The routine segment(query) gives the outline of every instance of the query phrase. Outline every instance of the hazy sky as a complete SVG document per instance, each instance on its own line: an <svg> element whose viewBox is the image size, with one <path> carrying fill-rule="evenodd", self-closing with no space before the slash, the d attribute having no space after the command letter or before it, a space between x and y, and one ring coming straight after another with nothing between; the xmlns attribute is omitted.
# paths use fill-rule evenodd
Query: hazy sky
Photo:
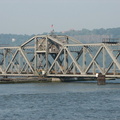
<svg viewBox="0 0 120 120"><path fill-rule="evenodd" d="M120 0L0 0L0 33L24 34L37 34L45 32L50 32L52 28L50 27L53 23L55 31L66 31L71 29L80 30L84 28L92 30L92 29L103 28L109 28L120 27Z"/></svg>

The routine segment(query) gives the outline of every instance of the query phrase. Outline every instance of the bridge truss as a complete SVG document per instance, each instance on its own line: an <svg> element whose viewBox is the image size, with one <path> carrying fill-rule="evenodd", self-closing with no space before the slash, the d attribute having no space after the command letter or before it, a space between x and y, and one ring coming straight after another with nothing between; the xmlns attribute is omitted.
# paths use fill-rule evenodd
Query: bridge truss
<svg viewBox="0 0 120 120"><path fill-rule="evenodd" d="M21 45L16 47L0 47L0 76L36 76L57 77L95 77L96 73L100 73L106 76L107 77L113 77L117 78L120 77L120 43L116 42L107 42L101 43L85 44L81 43L77 40L74 39L69 36L46 35L39 35L41 36L36 36L30 39Z"/></svg>

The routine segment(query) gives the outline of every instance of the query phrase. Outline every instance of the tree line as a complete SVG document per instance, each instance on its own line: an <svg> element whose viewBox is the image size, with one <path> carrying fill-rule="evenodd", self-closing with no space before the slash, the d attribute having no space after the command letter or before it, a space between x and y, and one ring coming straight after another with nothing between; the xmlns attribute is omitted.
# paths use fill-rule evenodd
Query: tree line
<svg viewBox="0 0 120 120"><path fill-rule="evenodd" d="M59 35L66 35L71 36L84 43L85 43L101 42L103 40L101 39L108 38L120 38L120 27L116 28L111 28L105 29L103 28L90 30L88 29L76 30L72 30L61 32L54 32L54 34ZM2 34L4 33L0 34L0 46L13 46L20 45L32 37L36 35L32 34L34 35L28 35L24 34L26 35L10 34ZM51 34L49 33L45 32L47 33L42 33L39 35L43 34L45 35L47 34Z"/></svg>

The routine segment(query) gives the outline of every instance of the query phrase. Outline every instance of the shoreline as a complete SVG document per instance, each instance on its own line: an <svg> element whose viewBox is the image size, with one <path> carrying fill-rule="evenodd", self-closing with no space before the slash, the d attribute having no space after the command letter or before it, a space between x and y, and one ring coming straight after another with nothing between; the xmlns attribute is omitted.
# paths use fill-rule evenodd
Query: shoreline
<svg viewBox="0 0 120 120"><path fill-rule="evenodd" d="M12 83L28 83L41 82L50 82L53 80L51 78L37 77L25 77L23 78L0 78L0 84L4 83L2 84L7 83L5 84L9 83L7 84Z"/></svg>
<svg viewBox="0 0 120 120"><path fill-rule="evenodd" d="M88 78L74 79L62 78L58 78L54 77L56 78L51 77L47 78L49 77L10 77L8 78L0 77L0 84L4 84L15 83L33 83L48 82L71 82L75 81L73 82L80 81L90 81L88 82L93 81L98 82L98 80L94 78L95 79ZM111 80L114 80L115 82L115 79L105 79L109 81Z"/></svg>

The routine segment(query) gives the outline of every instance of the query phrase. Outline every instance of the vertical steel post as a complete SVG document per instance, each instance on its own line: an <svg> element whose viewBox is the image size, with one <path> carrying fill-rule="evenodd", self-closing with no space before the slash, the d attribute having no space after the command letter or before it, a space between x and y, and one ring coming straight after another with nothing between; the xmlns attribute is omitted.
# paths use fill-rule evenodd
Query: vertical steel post
<svg viewBox="0 0 120 120"><path fill-rule="evenodd" d="M10 53L7 53L5 56L5 60L8 54L8 60L7 58L8 62L7 60L7 66L10 62ZM13 55L12 54L12 56L13 56Z"/></svg>
<svg viewBox="0 0 120 120"><path fill-rule="evenodd" d="M83 45L83 71L85 71L86 67L86 49Z"/></svg>
<svg viewBox="0 0 120 120"><path fill-rule="evenodd" d="M93 74L96 74L96 69L94 61L93 64Z"/></svg>
<svg viewBox="0 0 120 120"><path fill-rule="evenodd" d="M55 74L57 74L57 64L55 60Z"/></svg>
<svg viewBox="0 0 120 120"><path fill-rule="evenodd" d="M34 67L36 72L37 66L37 44L38 46L37 42L38 44L36 37L35 40L35 46L34 50L35 48L34 53L35 59L34 57L35 61L34 59Z"/></svg>
<svg viewBox="0 0 120 120"><path fill-rule="evenodd" d="M6 59L5 54L5 49L3 49L3 53L4 57L3 55L4 62L4 66L3 64L4 67L4 70L6 70L6 62L5 57Z"/></svg>
<svg viewBox="0 0 120 120"><path fill-rule="evenodd" d="M116 69L116 64L114 62L113 67L114 65L113 71L114 76L117 72Z"/></svg>
<svg viewBox="0 0 120 120"><path fill-rule="evenodd" d="M103 49L103 70L105 74L106 62L106 54L104 46Z"/></svg>
<svg viewBox="0 0 120 120"><path fill-rule="evenodd" d="M48 70L48 38L46 36L46 74Z"/></svg>
<svg viewBox="0 0 120 120"><path fill-rule="evenodd" d="M66 50L64 48L64 73L65 73L67 66L67 62L66 59L67 61L66 54Z"/></svg>
<svg viewBox="0 0 120 120"><path fill-rule="evenodd" d="M19 69L18 67L19 70L18 71L20 75L21 67L21 55L19 51L19 57L18 55L19 59L18 57L19 60L19 64L18 62Z"/></svg>
<svg viewBox="0 0 120 120"><path fill-rule="evenodd" d="M76 68L73 62L73 74L76 74Z"/></svg>

